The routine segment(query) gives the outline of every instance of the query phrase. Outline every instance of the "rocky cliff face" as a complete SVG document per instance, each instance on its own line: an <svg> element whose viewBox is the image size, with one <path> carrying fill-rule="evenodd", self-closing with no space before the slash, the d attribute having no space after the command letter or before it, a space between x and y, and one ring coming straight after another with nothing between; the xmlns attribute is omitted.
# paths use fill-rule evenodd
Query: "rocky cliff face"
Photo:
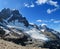
<svg viewBox="0 0 60 49"><path fill-rule="evenodd" d="M2 20L4 20L8 23L13 21L14 23L16 20L20 23L23 23L27 28L29 24L25 17L24 17L20 14L18 10L10 10L8 7L7 9L5 8L1 10L3 11L0 12L0 22L4 23L3 22L5 21Z"/></svg>

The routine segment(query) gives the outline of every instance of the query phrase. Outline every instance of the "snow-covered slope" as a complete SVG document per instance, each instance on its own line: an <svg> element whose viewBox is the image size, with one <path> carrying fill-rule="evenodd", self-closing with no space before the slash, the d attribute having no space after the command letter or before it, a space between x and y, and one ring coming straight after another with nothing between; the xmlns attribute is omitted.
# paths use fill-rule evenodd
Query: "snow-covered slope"
<svg viewBox="0 0 60 49"><path fill-rule="evenodd" d="M12 26L6 25L10 28L13 28L18 29L23 31L24 35L25 33L28 34L31 38L35 39L44 40L45 41L49 40L49 38L43 34L42 35L42 31L41 33L38 29L31 27L33 28L29 27L31 28L23 26L21 26L17 27L19 26ZM17 29L17 32L16 30L13 31L18 33L17 34L19 33Z"/></svg>
<svg viewBox="0 0 60 49"><path fill-rule="evenodd" d="M28 34L33 38L36 39L44 40L47 41L49 39L47 37L38 30L35 28L32 29L24 32Z"/></svg>

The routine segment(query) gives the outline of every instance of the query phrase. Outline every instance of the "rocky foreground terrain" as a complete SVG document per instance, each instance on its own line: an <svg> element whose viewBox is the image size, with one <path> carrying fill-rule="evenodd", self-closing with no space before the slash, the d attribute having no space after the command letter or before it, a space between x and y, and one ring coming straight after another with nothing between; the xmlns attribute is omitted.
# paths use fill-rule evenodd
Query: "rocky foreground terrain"
<svg viewBox="0 0 60 49"><path fill-rule="evenodd" d="M0 49L47 49L49 48L45 48L37 47L25 46L18 45L12 42L9 42L2 39L0 39Z"/></svg>

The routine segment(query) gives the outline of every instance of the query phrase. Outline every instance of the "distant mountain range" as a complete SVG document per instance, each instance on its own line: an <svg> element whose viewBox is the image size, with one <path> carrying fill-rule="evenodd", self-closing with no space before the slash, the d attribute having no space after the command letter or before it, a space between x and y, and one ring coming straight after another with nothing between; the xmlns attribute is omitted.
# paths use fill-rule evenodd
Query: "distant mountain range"
<svg viewBox="0 0 60 49"><path fill-rule="evenodd" d="M25 36L23 37L27 36L27 37L32 39L34 41L35 40L43 42L52 41L56 40L60 40L60 33L56 31L53 29L49 28L45 25L41 25L39 26L35 24L30 24L26 18L27 17L23 17L22 14L20 14L18 10L14 9L16 10L10 10L8 7L7 9L6 8L2 9L2 11L0 13L0 33L1 37L6 37L8 35L9 36L13 36L20 37L18 38Z"/></svg>

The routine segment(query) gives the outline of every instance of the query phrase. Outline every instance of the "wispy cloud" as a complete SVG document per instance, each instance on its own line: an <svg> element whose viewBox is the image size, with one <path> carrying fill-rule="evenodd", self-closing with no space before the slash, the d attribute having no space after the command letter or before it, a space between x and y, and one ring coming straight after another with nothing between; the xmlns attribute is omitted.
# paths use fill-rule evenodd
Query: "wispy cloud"
<svg viewBox="0 0 60 49"><path fill-rule="evenodd" d="M54 23L60 23L60 20L55 20Z"/></svg>
<svg viewBox="0 0 60 49"><path fill-rule="evenodd" d="M55 23L60 23L60 20L52 19L50 19L50 22Z"/></svg>
<svg viewBox="0 0 60 49"><path fill-rule="evenodd" d="M53 12L54 12L60 8L55 8L53 9L47 9L47 13L49 14Z"/></svg>
<svg viewBox="0 0 60 49"><path fill-rule="evenodd" d="M47 4L52 5L56 7L58 7L59 6L57 1L47 0L38 0L36 1L37 5Z"/></svg>
<svg viewBox="0 0 60 49"><path fill-rule="evenodd" d="M54 21L54 19L50 19L50 21Z"/></svg>
<svg viewBox="0 0 60 49"><path fill-rule="evenodd" d="M47 24L46 23L42 23L41 26L45 26L43 25L47 26Z"/></svg>
<svg viewBox="0 0 60 49"><path fill-rule="evenodd" d="M40 22L45 23L51 23L49 22L54 23L60 23L60 20L52 19L48 20L36 20L36 22L42 23Z"/></svg>
<svg viewBox="0 0 60 49"><path fill-rule="evenodd" d="M47 9L47 13L49 14L57 10L58 9L60 8L58 8L59 6L57 1L47 0L38 0L36 1L37 5L48 4L53 6L57 8L52 9L48 8L50 9Z"/></svg>
<svg viewBox="0 0 60 49"><path fill-rule="evenodd" d="M34 25L34 23L30 23L28 24Z"/></svg>
<svg viewBox="0 0 60 49"><path fill-rule="evenodd" d="M57 1L54 1L50 0L46 3L52 5L54 6L57 7L59 6Z"/></svg>
<svg viewBox="0 0 60 49"><path fill-rule="evenodd" d="M37 20L35 21L37 22L43 22L43 20L39 20L41 19Z"/></svg>
<svg viewBox="0 0 60 49"><path fill-rule="evenodd" d="M33 3L29 6L31 7L34 7L35 5Z"/></svg>
<svg viewBox="0 0 60 49"><path fill-rule="evenodd" d="M50 22L50 20L43 20L39 19L35 21L40 23L42 22L45 23Z"/></svg>
<svg viewBox="0 0 60 49"><path fill-rule="evenodd" d="M25 3L24 2L24 6L28 8L33 7L34 7L36 6L32 3L33 4Z"/></svg>
<svg viewBox="0 0 60 49"><path fill-rule="evenodd" d="M25 7L29 7L29 4L25 3L24 4Z"/></svg>
<svg viewBox="0 0 60 49"><path fill-rule="evenodd" d="M50 19L50 22L55 23L60 23L60 20L52 19Z"/></svg>
<svg viewBox="0 0 60 49"><path fill-rule="evenodd" d="M34 3L37 3L37 5L41 5L46 3L48 1L46 0L38 0Z"/></svg>
<svg viewBox="0 0 60 49"><path fill-rule="evenodd" d="M53 12L54 12L59 9L59 6L57 1L49 0L37 0L34 2L38 5L41 5L46 4L56 7L53 9L48 8L50 9L47 9L47 13L50 14ZM32 3L28 4L30 3L24 3L24 6L28 8L31 8L36 6L33 2Z"/></svg>

